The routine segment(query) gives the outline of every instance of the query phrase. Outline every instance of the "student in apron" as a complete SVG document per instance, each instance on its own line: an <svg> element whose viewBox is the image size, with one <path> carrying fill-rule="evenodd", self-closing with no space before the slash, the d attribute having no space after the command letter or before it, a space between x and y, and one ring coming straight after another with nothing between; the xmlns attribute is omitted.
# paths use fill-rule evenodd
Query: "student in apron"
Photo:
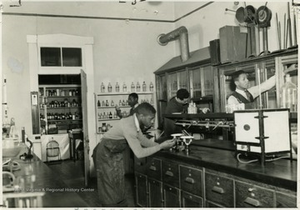
<svg viewBox="0 0 300 210"><path fill-rule="evenodd" d="M141 128L153 126L156 112L153 106L148 103L142 103L135 109L135 113L131 116L121 119L116 125L103 135L101 142L97 145L93 152L93 157L95 168L96 168L98 193L99 199L103 207L126 207L127 203L125 197L125 186L124 175L123 156L122 152L129 146L137 158L141 158L149 156L163 149L167 149L171 147L176 143L172 140L168 140L160 144L159 144L148 139L142 133Z"/></svg>

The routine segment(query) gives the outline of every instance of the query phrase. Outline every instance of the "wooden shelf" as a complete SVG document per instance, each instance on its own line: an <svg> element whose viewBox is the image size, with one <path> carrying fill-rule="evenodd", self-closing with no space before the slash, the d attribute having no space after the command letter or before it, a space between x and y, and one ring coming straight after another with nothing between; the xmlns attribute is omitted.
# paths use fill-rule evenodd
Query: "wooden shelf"
<svg viewBox="0 0 300 210"><path fill-rule="evenodd" d="M97 97L98 96L115 96L124 95L128 95L132 93L133 92L109 92L111 93L106 92L104 93L95 93ZM154 92L150 92L149 91L145 92L134 92L137 93L139 95L149 95L154 94Z"/></svg>

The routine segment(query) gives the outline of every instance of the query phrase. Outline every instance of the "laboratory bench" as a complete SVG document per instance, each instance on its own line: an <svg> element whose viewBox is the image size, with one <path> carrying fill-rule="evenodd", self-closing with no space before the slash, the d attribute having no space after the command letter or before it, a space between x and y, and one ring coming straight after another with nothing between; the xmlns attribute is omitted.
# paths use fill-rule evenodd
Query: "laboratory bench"
<svg viewBox="0 0 300 210"><path fill-rule="evenodd" d="M17 156L11 157L4 157L4 161L8 159L16 162L20 165L19 170L11 171L15 178L15 182L21 178L25 181L24 185L18 183L19 185L24 187L23 191L17 190L12 185L12 190L3 193L4 197L8 195L11 197L17 197L24 196L36 193L42 198L42 203L38 203L36 207L85 207L90 206L76 193L76 190L89 190L87 189L74 189L61 180L61 178L53 171L41 160L34 154L32 159L22 160L19 157L20 155L28 152L28 146L23 146Z"/></svg>
<svg viewBox="0 0 300 210"><path fill-rule="evenodd" d="M233 142L214 139L207 139L203 140L194 140L190 146L190 151L188 155L185 151L176 152L167 150L161 151L147 158L141 159L135 159L135 170L137 205L144 207L296 207L297 189L297 161L289 159L278 159L271 162L266 162L263 166L259 161L250 163L243 163L238 161L234 148Z"/></svg>

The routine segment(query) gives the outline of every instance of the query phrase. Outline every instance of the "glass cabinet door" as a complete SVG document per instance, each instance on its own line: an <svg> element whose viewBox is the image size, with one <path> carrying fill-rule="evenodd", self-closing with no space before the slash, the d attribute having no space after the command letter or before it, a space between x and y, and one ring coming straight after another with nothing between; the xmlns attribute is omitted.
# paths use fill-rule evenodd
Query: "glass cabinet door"
<svg viewBox="0 0 300 210"><path fill-rule="evenodd" d="M275 74L275 64L274 59L268 59L268 60L252 62L243 63L221 67L220 70L220 87L221 107L221 111L225 113L225 105L227 104L227 100L233 91L230 89L230 85L231 77L232 73L239 70L242 70L248 74L249 88L260 84L268 79ZM259 97L255 99L255 108L269 108L277 108L276 101L276 95L275 88L273 88L266 92ZM260 82L258 81L260 78Z"/></svg>
<svg viewBox="0 0 300 210"><path fill-rule="evenodd" d="M174 96L176 96L176 92L181 88L189 89L188 88L188 75L187 70L180 70L182 71L177 71L173 73L168 74L168 82L170 90L168 95L168 99L170 99Z"/></svg>
<svg viewBox="0 0 300 210"><path fill-rule="evenodd" d="M201 74L202 96L211 96L213 95L214 87L213 70L214 69L210 66L206 66L206 67L201 68Z"/></svg>
<svg viewBox="0 0 300 210"><path fill-rule="evenodd" d="M200 98L202 96L201 89L201 72L201 68L197 67L199 68L193 69L191 69L189 73L190 73L190 88L191 98Z"/></svg>

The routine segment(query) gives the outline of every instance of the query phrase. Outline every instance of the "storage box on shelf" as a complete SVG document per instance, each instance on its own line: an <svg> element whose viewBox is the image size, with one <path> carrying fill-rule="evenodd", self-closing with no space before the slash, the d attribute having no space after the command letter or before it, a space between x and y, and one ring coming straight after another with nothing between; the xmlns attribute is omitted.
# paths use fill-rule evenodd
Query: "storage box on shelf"
<svg viewBox="0 0 300 210"><path fill-rule="evenodd" d="M80 85L40 85L39 88L40 123L40 133L44 134L67 133L68 130L79 128L82 128L82 118L81 95L81 90Z"/></svg>

